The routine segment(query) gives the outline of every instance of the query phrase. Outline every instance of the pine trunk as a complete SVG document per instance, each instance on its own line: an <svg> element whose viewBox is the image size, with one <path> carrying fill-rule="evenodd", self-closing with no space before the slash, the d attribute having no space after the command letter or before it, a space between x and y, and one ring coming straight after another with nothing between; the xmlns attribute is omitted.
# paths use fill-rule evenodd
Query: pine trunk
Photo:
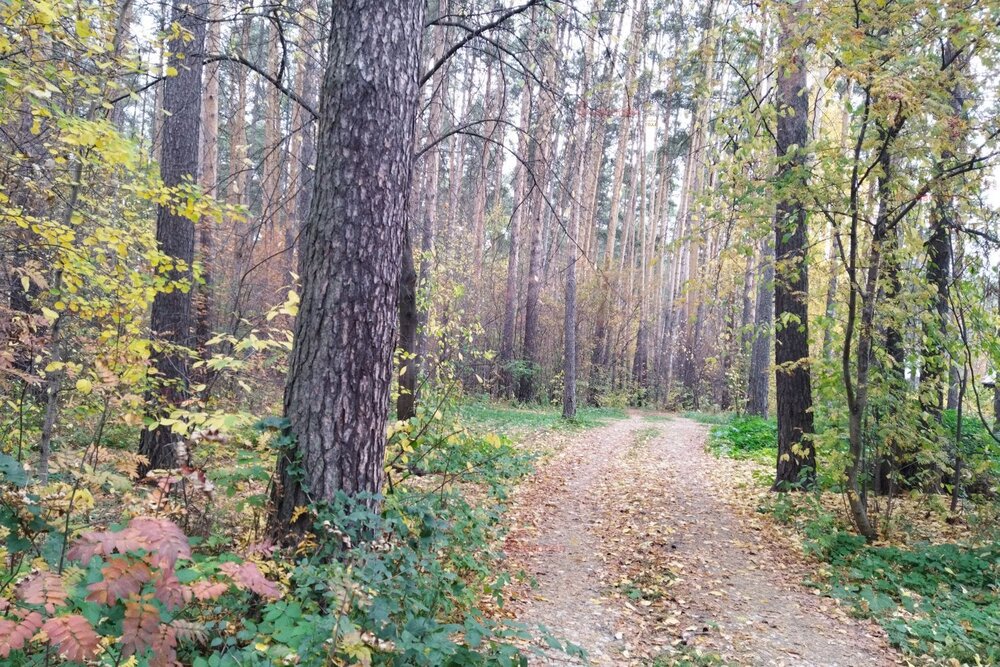
<svg viewBox="0 0 1000 667"><path fill-rule="evenodd" d="M361 501L374 509L382 487L386 424L392 376L392 357L397 331L397 304L417 105L424 3L399 0L361 0L332 4L328 62L322 88L313 202L300 245L301 297L284 403L293 443L279 458L271 531L279 536L290 530L299 533L310 528L307 517L297 517L296 508L333 499L337 493L365 494Z"/></svg>
<svg viewBox="0 0 1000 667"><path fill-rule="evenodd" d="M166 187L180 186L186 179L199 181L200 133L202 98L202 59L194 54L203 53L206 30L205 18L206 2L174 7L173 20L191 34L191 40L175 39L169 45L171 63L178 73L164 82L160 173ZM157 370L158 390L149 397L151 418L159 418L172 406L176 406L187 396L189 377L188 354L182 349L192 345L192 291L175 289L155 294L151 313L151 336L159 342L151 361ZM171 279L191 283L195 244L194 222L169 206L160 206L157 213L156 238L159 249L179 264L168 274ZM178 463L175 437L169 426L143 429L138 451L149 460L142 470L174 468Z"/></svg>
<svg viewBox="0 0 1000 667"><path fill-rule="evenodd" d="M798 37L793 33L794 17L804 12L804 3L800 0L782 22L778 48L787 59L779 68L776 93L778 111L776 152L779 165L776 179L782 191L775 216L775 319L778 324L775 331L776 396L778 431L778 455L775 489L785 489L797 484L802 488L813 488L816 476L815 448L812 442L813 424L808 319L807 214L803 199L805 186L805 147L808 142L808 103L804 50L802 46L793 46Z"/></svg>

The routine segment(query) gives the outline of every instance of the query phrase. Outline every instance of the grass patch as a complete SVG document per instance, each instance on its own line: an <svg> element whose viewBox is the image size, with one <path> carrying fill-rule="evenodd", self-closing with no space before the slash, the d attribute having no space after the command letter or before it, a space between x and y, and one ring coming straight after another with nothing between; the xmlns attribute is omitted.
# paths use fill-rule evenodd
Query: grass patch
<svg viewBox="0 0 1000 667"><path fill-rule="evenodd" d="M777 429L775 421L754 416L737 416L724 423L714 425L710 431L709 446L717 455L723 455L738 459L751 459L764 463L769 463L775 460L777 449Z"/></svg>
<svg viewBox="0 0 1000 667"><path fill-rule="evenodd" d="M457 410L464 422L477 431L488 432L499 432L514 437L538 430L547 429L582 429L598 427L626 417L625 411L620 408L604 408L582 407L578 409L576 418L569 420L562 419L561 408L546 406L516 406L509 404L480 401L461 404Z"/></svg>
<svg viewBox="0 0 1000 667"><path fill-rule="evenodd" d="M727 423L733 419L736 415L730 412L711 412L689 411L683 413L682 417L704 424L714 425Z"/></svg>
<svg viewBox="0 0 1000 667"><path fill-rule="evenodd" d="M633 440L628 451L628 456L633 457L638 456L642 450L646 448L650 442L660 434L660 429L650 426L641 428L634 433Z"/></svg>
<svg viewBox="0 0 1000 667"><path fill-rule="evenodd" d="M671 653L667 653L657 657L650 663L650 667L723 667L729 664L718 653L704 652L695 646L681 645Z"/></svg>

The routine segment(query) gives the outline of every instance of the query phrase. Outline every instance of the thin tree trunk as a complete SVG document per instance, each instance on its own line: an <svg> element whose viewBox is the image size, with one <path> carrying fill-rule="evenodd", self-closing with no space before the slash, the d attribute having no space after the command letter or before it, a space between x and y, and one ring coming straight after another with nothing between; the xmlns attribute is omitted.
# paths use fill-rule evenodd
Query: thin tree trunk
<svg viewBox="0 0 1000 667"><path fill-rule="evenodd" d="M527 167L521 163L517 168L514 187L514 211L511 217L510 238L504 296L504 311L499 358L500 386L503 395L510 396L514 388L512 368L514 357L517 316L517 305L520 237L521 233L521 222L527 213L529 205L526 199ZM518 155L521 160L527 161L528 145L528 126L531 110L531 86L526 80L522 90L518 132L519 136Z"/></svg>
<svg viewBox="0 0 1000 667"><path fill-rule="evenodd" d="M202 191L213 197L217 197L219 150L219 60L205 64L203 73L204 87L202 96L200 184ZM198 254L202 268L202 283L197 288L197 313L195 342L198 349L204 355L204 348L211 335L215 320L213 312L215 305L214 285L215 275L214 269L216 248L215 237L215 221L204 217L198 224ZM205 42L205 53L220 53L222 8L222 2L209 3Z"/></svg>
<svg viewBox="0 0 1000 667"><path fill-rule="evenodd" d="M753 334L748 377L748 391L747 414L767 418L769 410L769 399L771 344L774 304L774 256L772 244L767 239L761 243L760 266L757 277L757 290Z"/></svg>
<svg viewBox="0 0 1000 667"><path fill-rule="evenodd" d="M534 401L537 380L541 370L539 316L544 250L543 243L544 221L548 208L545 192L556 146L555 138L551 132L555 110L555 102L551 93L545 92L542 97L538 123L533 130L533 158L530 162L535 186L532 199L532 220L528 280L526 291L523 348L522 356L527 366L523 371L518 383L517 398L520 402ZM552 51L553 45L549 44L543 67L542 81L550 86L555 81L555 57ZM551 38L552 30L546 26L546 32ZM538 15L533 13L533 18L539 21Z"/></svg>

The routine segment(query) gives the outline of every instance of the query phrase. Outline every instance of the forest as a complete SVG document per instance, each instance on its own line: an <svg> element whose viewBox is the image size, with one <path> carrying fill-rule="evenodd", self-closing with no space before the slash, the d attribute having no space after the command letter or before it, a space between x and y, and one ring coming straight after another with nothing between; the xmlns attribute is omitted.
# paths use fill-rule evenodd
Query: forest
<svg viewBox="0 0 1000 667"><path fill-rule="evenodd" d="M0 42L0 666L100 665L105 667L671 665L998 665L1000 654L1000 0L3 0Z"/></svg>

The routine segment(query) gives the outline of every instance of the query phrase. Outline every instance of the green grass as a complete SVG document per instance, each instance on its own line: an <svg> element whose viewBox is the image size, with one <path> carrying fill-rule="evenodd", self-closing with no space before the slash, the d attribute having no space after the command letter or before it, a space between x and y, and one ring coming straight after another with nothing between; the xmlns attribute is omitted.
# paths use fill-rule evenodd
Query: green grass
<svg viewBox="0 0 1000 667"><path fill-rule="evenodd" d="M670 653L666 653L657 657L650 663L650 667L724 667L729 664L719 654L702 652L699 648L685 645L681 645Z"/></svg>
<svg viewBox="0 0 1000 667"><path fill-rule="evenodd" d="M751 459L764 463L771 463L776 459L777 428L774 420L751 416L738 416L731 418L728 422L714 425L709 434L709 447L717 454L739 459Z"/></svg>
<svg viewBox="0 0 1000 667"><path fill-rule="evenodd" d="M683 413L683 417L705 424L724 424L729 422L735 417L734 413L728 412L708 412L688 411Z"/></svg>
<svg viewBox="0 0 1000 667"><path fill-rule="evenodd" d="M545 406L522 407L509 404L479 401L465 403L459 406L458 410L462 420L475 430L493 431L514 437L542 429L582 429L603 426L615 420L625 418L625 411L619 408L603 408L579 407L575 420L562 419L561 408Z"/></svg>

